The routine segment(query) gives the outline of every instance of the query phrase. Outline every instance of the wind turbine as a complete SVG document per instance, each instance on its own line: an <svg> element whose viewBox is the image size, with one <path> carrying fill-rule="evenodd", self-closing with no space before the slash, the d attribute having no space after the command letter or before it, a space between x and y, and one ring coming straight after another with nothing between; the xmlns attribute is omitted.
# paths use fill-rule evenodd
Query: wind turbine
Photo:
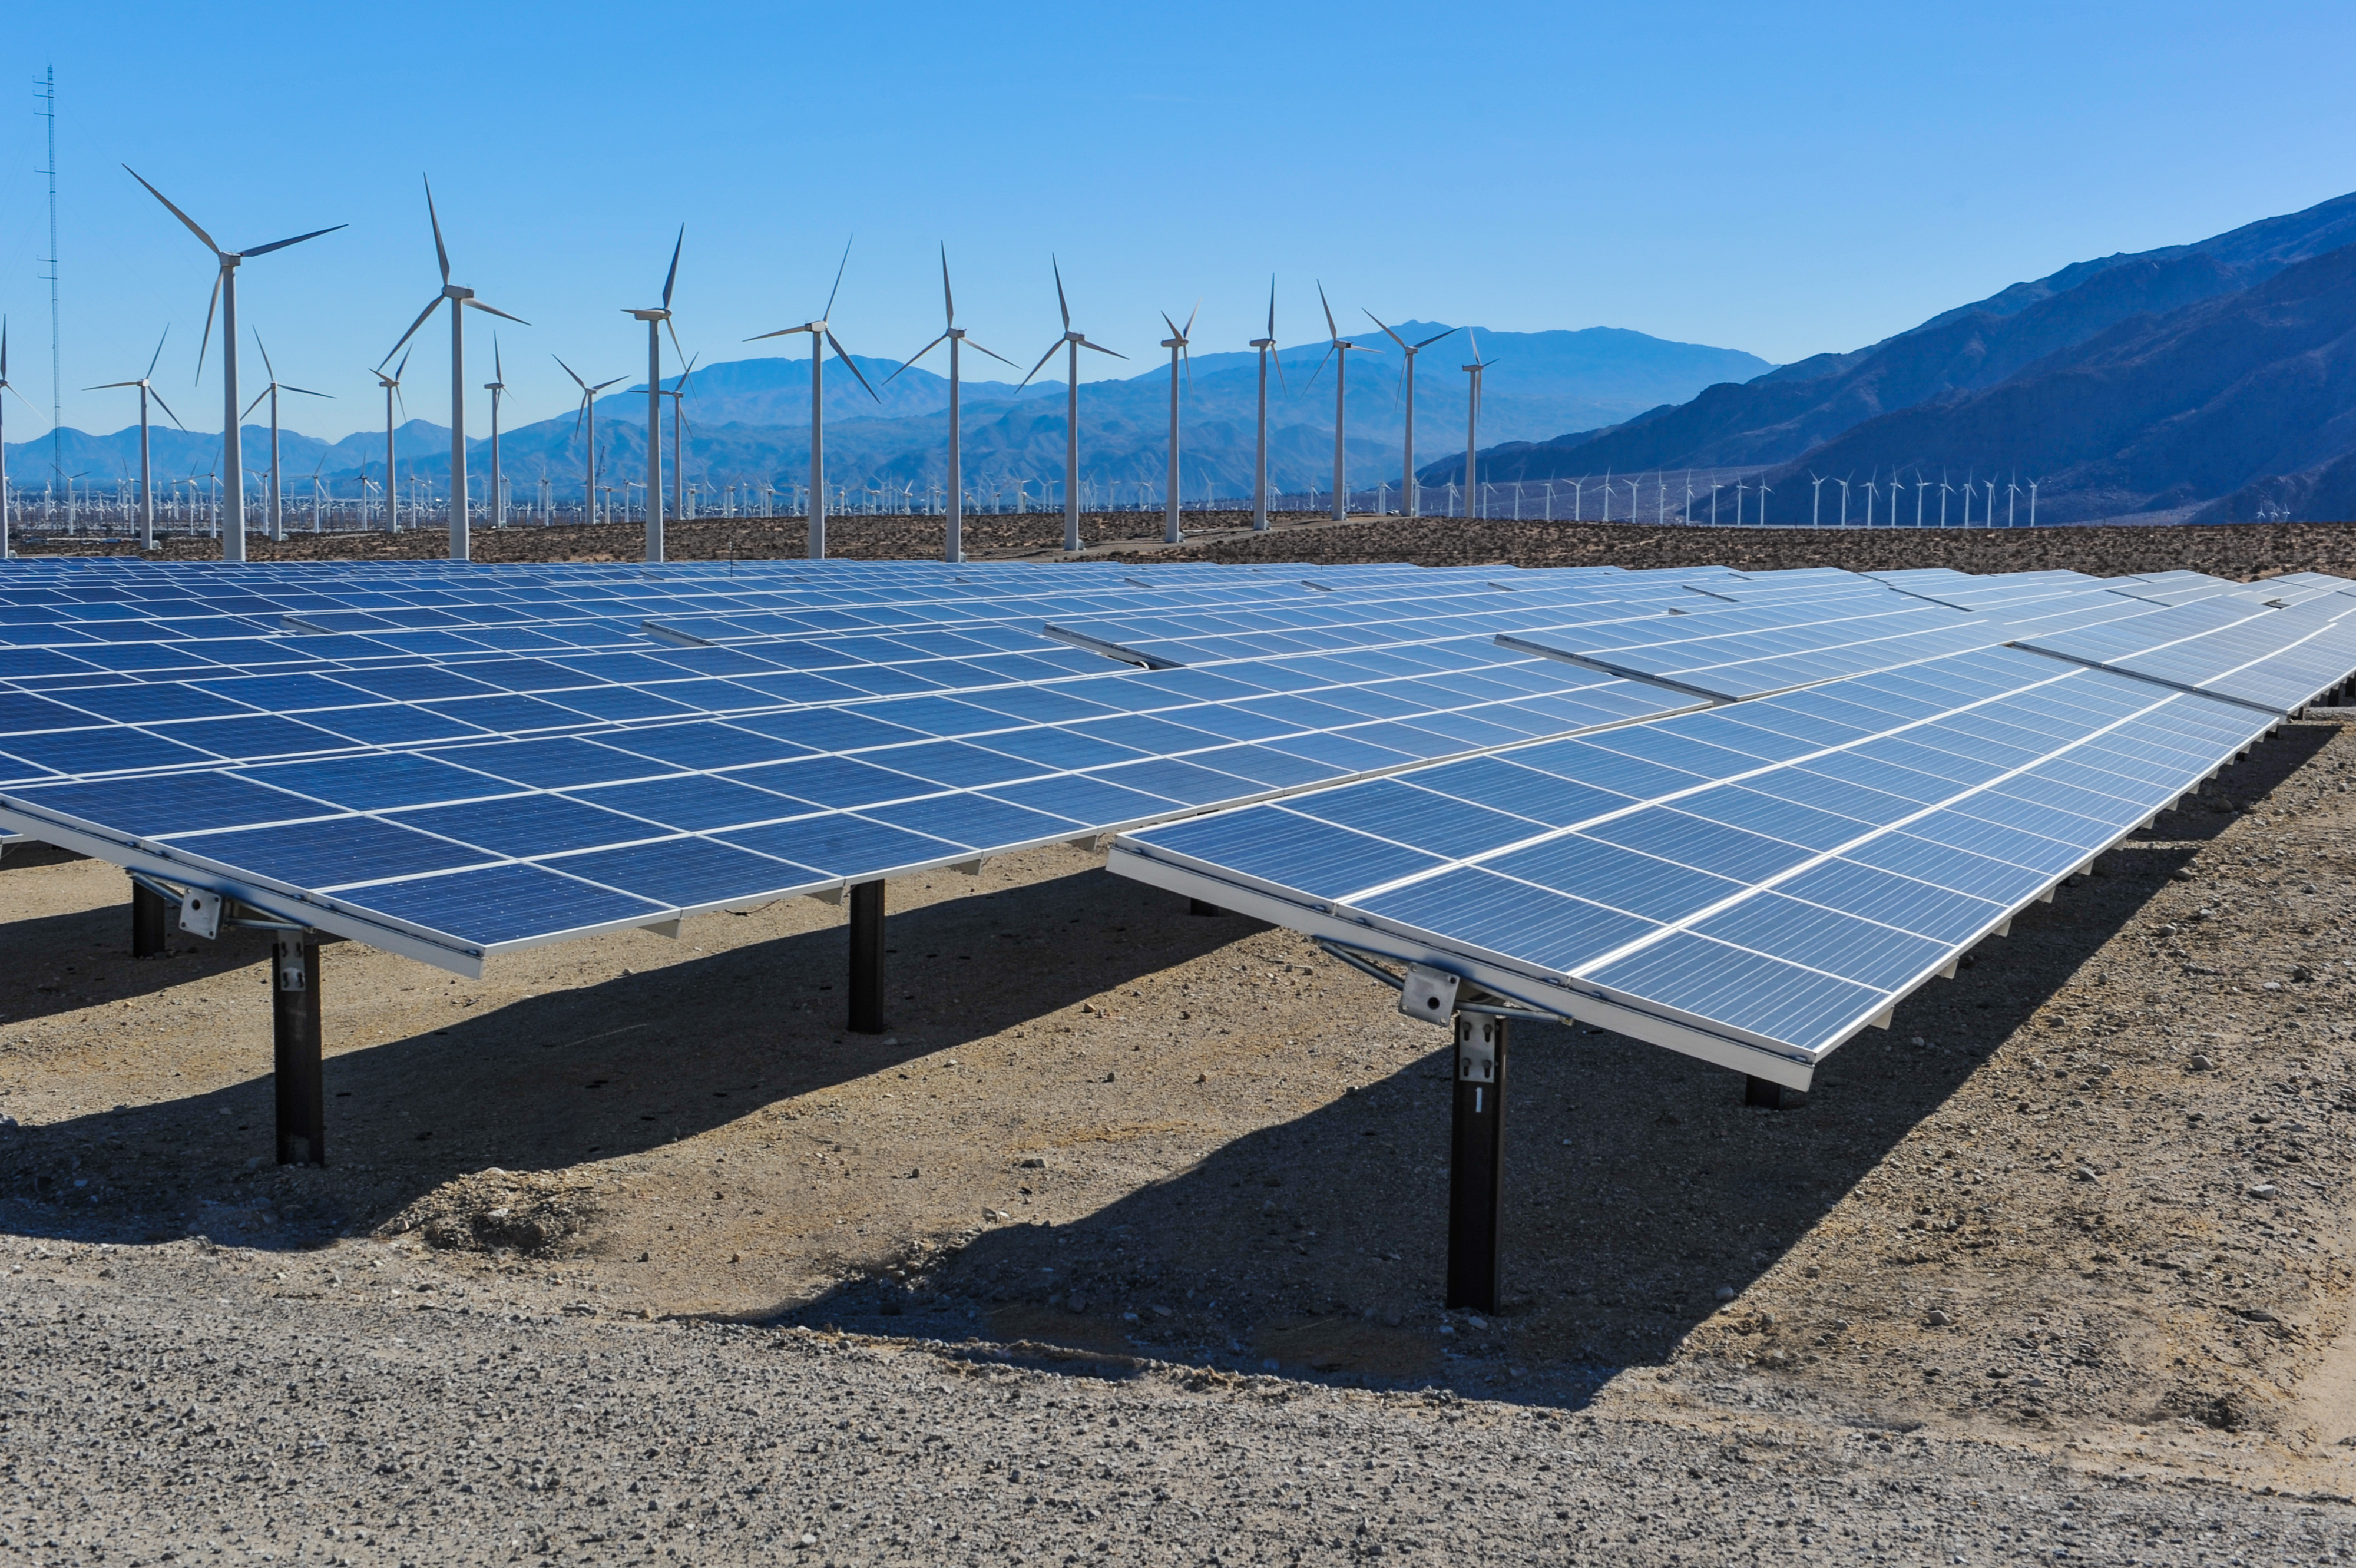
<svg viewBox="0 0 2356 1568"><path fill-rule="evenodd" d="M126 164L125 170L181 221L214 255L219 266L197 368L199 378L216 304L220 307L224 336L224 466L228 473L223 559L241 563L245 558L243 479L240 451L236 269L245 261L346 227L340 224L284 239L241 252L223 252L209 234Z"/></svg>
<svg viewBox="0 0 2356 1568"><path fill-rule="evenodd" d="M1483 380L1485 370L1498 361L1483 360L1478 349L1477 335L1468 330L1468 338L1474 354L1474 361L1461 367L1470 377L1468 404L1466 460L1465 465L1465 516L1469 520L1474 513L1477 449L1477 428L1482 396Z"/></svg>
<svg viewBox="0 0 2356 1568"><path fill-rule="evenodd" d="M405 352L401 362L388 377L380 367L370 372L376 376L385 394L387 476L385 484L388 532L400 532L395 479L395 431L394 410L402 375L410 356ZM406 400L401 400L403 413Z"/></svg>
<svg viewBox="0 0 2356 1568"><path fill-rule="evenodd" d="M1415 388L1415 356L1423 349L1459 330L1453 327L1411 345L1368 310L1368 317L1401 348L1405 358L1402 388L1405 413L1403 471L1404 514L1411 518L1419 516L1419 496L1415 476L1414 453Z"/></svg>
<svg viewBox="0 0 2356 1568"><path fill-rule="evenodd" d="M1183 359L1188 381L1191 385L1190 331L1199 309L1199 300L1185 327L1182 328L1165 312L1162 313L1172 335L1160 345L1170 349L1170 433L1168 449L1168 475L1165 489L1165 517L1164 543L1182 542L1181 516L1182 512L1180 452L1181 412L1180 376Z"/></svg>
<svg viewBox="0 0 2356 1568"><path fill-rule="evenodd" d="M675 349L685 359L677 340L669 309L683 239L684 224L680 225L659 306L628 309L627 314L647 323L649 336L647 507L645 560L651 564L664 561L664 546L660 435L660 336L663 329L671 330Z"/></svg>
<svg viewBox="0 0 2356 1568"><path fill-rule="evenodd" d="M746 341L808 332L812 338L810 453L809 481L810 499L808 509L808 557L812 560L826 559L827 499L823 467L822 368L825 349L830 346L875 402L879 396L831 332L829 319L847 263L850 244L848 241L822 317L805 324L755 336Z"/></svg>
<svg viewBox="0 0 2356 1568"><path fill-rule="evenodd" d="M280 462L280 430L278 393L283 390L325 398L332 396L279 382L275 379L274 371L256 328L255 332L258 350L262 352L270 379L268 384L246 408L247 414L266 397L271 405L269 487L267 517L269 538L275 542L284 541ZM145 433L143 420L143 446Z"/></svg>
<svg viewBox="0 0 2356 1568"><path fill-rule="evenodd" d="M1820 527L1821 489L1826 479L1816 476L1811 471L1811 478L1813 489L1812 497L1811 527Z"/></svg>
<svg viewBox="0 0 2356 1568"><path fill-rule="evenodd" d="M968 335L954 323L954 304L944 243L941 248L945 313L945 331L907 360L886 381L885 385L944 341L949 344L948 469L947 474L947 516L944 560L950 564L961 563L963 503L960 437L960 351ZM1013 363L974 342L972 348L1013 368Z"/></svg>
<svg viewBox="0 0 2356 1568"><path fill-rule="evenodd" d="M1767 509L1767 498L1772 492L1770 488L1764 482L1763 478L1757 489L1761 502L1757 526L1763 527L1768 526Z"/></svg>
<svg viewBox="0 0 2356 1568"><path fill-rule="evenodd" d="M1849 490L1849 480L1846 476L1833 481L1840 487L1841 498L1839 526L1845 530L1847 526Z"/></svg>
<svg viewBox="0 0 2356 1568"><path fill-rule="evenodd" d="M2030 499L2029 526L2033 529L2036 525L2036 512L2038 490L2040 480L2033 478L2027 487Z"/></svg>
<svg viewBox="0 0 2356 1568"><path fill-rule="evenodd" d="M1059 261L1051 254L1064 332L1045 351L1018 386L1026 385L1060 347L1067 352L1067 412L1065 497L1066 524L1064 549L1068 554L1082 549L1078 527L1077 350L1084 347L1124 360L1128 357L1097 344L1071 328L1067 299L1060 279Z"/></svg>
<svg viewBox="0 0 2356 1568"><path fill-rule="evenodd" d="M6 483L5 430L5 397L0 397L0 561L12 558L8 487ZM38 411L8 381L6 368L6 320L0 317L0 392L13 393L37 415ZM143 469L145 448L143 438Z"/></svg>
<svg viewBox="0 0 2356 1568"><path fill-rule="evenodd" d="M595 485L597 470L594 435L594 398L597 392L627 378L617 377L594 385L588 384L559 357L552 355L582 391L581 409L576 417L576 431L580 430L585 420L587 435L584 482L584 521L594 525L599 521Z"/></svg>
<svg viewBox="0 0 2356 1568"><path fill-rule="evenodd" d="M521 319L480 301L472 289L450 283L451 269L427 180L425 188L443 287L379 364L388 362L446 300L450 304L451 370L450 559L462 562L470 558L467 510L466 457L464 427L464 308L470 307L524 325Z"/></svg>
<svg viewBox="0 0 2356 1568"><path fill-rule="evenodd" d="M140 397L140 542L142 551L154 549L154 505L151 478L150 430L148 403L151 396L184 432L185 426L151 386L152 376L169 330L168 325L159 340L148 371L139 379L115 383L105 383L84 390L107 390L124 387L137 387ZM5 558L5 514L0 511L0 558ZM5 387L4 351L0 351L0 387ZM0 470L0 491L5 491L5 472ZM0 497L0 509L5 509L5 497Z"/></svg>
<svg viewBox="0 0 2356 1568"><path fill-rule="evenodd" d="M1965 486L1959 488L1964 499L1962 508L1963 513L1961 526L1970 528L1970 506L1976 493L1975 471L1967 470L1967 478Z"/></svg>
<svg viewBox="0 0 2356 1568"><path fill-rule="evenodd" d="M1266 383L1271 359L1278 348L1274 331L1275 281L1272 274L1266 334L1262 338L1250 340L1258 356L1258 402L1253 531L1265 532L1269 528L1268 505L1268 435ZM1284 386L1280 359L1275 360L1280 387Z"/></svg>
<svg viewBox="0 0 2356 1568"><path fill-rule="evenodd" d="M684 394L699 355L689 359L672 389L660 394L671 399L673 407L672 435L673 516L685 518L687 489L683 476Z"/></svg>
<svg viewBox="0 0 2356 1568"><path fill-rule="evenodd" d="M1916 525L1919 529L1923 525L1924 509L1924 493L1930 483L1922 476L1922 472L1918 467L1918 478L1915 484L1917 491L1917 515Z"/></svg>
<svg viewBox="0 0 2356 1568"><path fill-rule="evenodd" d="M1869 477L1868 486L1868 502L1865 525L1869 530L1873 527L1875 502L1879 493L1877 467Z"/></svg>
<svg viewBox="0 0 2356 1568"><path fill-rule="evenodd" d="M1336 361L1336 420L1334 455L1334 479L1332 517L1337 521L1346 519L1347 499L1344 439L1345 426L1346 354L1363 347L1339 337L1338 328L1320 282L1317 285L1321 302L1329 324L1329 348L1308 385L1312 386L1328 360ZM1468 509L1472 477L1468 468ZM1479 379L1476 372L1473 385L1477 388Z"/></svg>
<svg viewBox="0 0 2356 1568"><path fill-rule="evenodd" d="M490 454L490 496L492 525L496 530L504 526L505 505L501 487L500 440L500 404L505 387L498 343L495 333L495 380L483 387L491 393Z"/></svg>
<svg viewBox="0 0 2356 1568"><path fill-rule="evenodd" d="M1942 494L1942 504L1939 526L1944 529L1947 526L1947 503L1949 495L1953 493L1953 488L1948 482L1943 469L1943 477L1937 487Z"/></svg>

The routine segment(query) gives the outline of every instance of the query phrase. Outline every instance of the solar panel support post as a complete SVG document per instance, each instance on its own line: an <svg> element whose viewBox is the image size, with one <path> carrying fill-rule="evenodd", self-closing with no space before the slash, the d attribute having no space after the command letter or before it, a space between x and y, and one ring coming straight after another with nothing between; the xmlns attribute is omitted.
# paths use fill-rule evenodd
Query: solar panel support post
<svg viewBox="0 0 2356 1568"><path fill-rule="evenodd" d="M319 950L317 932L304 929L274 931L272 977L277 1155L278 1164L325 1165L323 1036L318 983Z"/></svg>
<svg viewBox="0 0 2356 1568"><path fill-rule="evenodd" d="M177 908L160 894L134 881L132 886L132 953L137 959L165 956L169 952L168 931Z"/></svg>
<svg viewBox="0 0 2356 1568"><path fill-rule="evenodd" d="M1504 1095L1508 1020L1493 1015L1459 1012L1454 1017L1455 1052L1446 1301L1447 1307L1495 1312L1500 1294L1499 1237L1504 1138Z"/></svg>
<svg viewBox="0 0 2356 1568"><path fill-rule="evenodd" d="M1197 917L1222 917L1226 911L1216 905L1199 898L1189 897L1188 915Z"/></svg>
<svg viewBox="0 0 2356 1568"><path fill-rule="evenodd" d="M849 938L850 941L850 997L849 1029L852 1032L873 1035L884 1032L884 1008L885 883L878 880L853 885L850 890Z"/></svg>

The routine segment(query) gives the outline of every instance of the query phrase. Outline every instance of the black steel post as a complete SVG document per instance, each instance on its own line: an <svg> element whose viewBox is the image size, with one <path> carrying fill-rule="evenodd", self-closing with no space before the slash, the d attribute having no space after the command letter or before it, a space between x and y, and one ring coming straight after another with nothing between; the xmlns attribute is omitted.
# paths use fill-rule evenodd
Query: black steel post
<svg viewBox="0 0 2356 1568"><path fill-rule="evenodd" d="M1506 1060L1507 1020L1494 1016L1460 1013L1455 1017L1456 1041L1451 1175L1449 1242L1445 1304L1450 1307L1494 1312L1500 1294L1499 1236L1504 1134L1503 1101Z"/></svg>
<svg viewBox="0 0 2356 1568"><path fill-rule="evenodd" d="M134 881L132 885L132 950L134 959L166 955L169 951L168 932L173 908L166 898Z"/></svg>
<svg viewBox="0 0 2356 1568"><path fill-rule="evenodd" d="M281 1165L325 1165L323 1040L319 991L319 949L316 933L308 931L277 931L272 970L277 1159Z"/></svg>
<svg viewBox="0 0 2356 1568"><path fill-rule="evenodd" d="M1767 1079L1746 1075L1745 1107L1776 1110L1788 1110L1801 1108L1805 1104L1806 1097L1803 1091L1788 1089Z"/></svg>
<svg viewBox="0 0 2356 1568"><path fill-rule="evenodd" d="M1188 912L1189 916L1206 917L1220 917L1226 913L1223 908L1202 899L1190 897Z"/></svg>
<svg viewBox="0 0 2356 1568"><path fill-rule="evenodd" d="M850 891L850 1006L849 1027L851 1032L873 1034L884 1033L884 883L879 880L854 885Z"/></svg>

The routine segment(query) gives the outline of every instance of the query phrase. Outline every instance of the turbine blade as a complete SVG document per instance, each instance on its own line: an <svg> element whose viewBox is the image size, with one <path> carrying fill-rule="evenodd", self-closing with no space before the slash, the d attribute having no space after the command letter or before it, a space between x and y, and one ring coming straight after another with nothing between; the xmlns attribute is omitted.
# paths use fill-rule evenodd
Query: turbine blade
<svg viewBox="0 0 2356 1568"><path fill-rule="evenodd" d="M831 332L828 329L825 333L826 343L832 348L838 359L849 368L862 387L870 392L871 398L880 403L880 396L866 380L856 364L846 352Z"/></svg>
<svg viewBox="0 0 2356 1568"><path fill-rule="evenodd" d="M530 323L509 313L490 306L477 298L468 297L460 302L465 306L477 309L520 325L530 325Z"/></svg>
<svg viewBox="0 0 2356 1568"><path fill-rule="evenodd" d="M169 324L159 337L158 344L151 361L150 367L143 379L151 379L156 364L160 360L160 353L166 340L168 337ZM5 367L0 367L0 374L5 374Z"/></svg>
<svg viewBox="0 0 2356 1568"><path fill-rule="evenodd" d="M1051 252L1051 267L1053 268L1064 328L1067 333L1070 329L1070 317L1065 290L1060 279L1059 261Z"/></svg>
<svg viewBox="0 0 2356 1568"><path fill-rule="evenodd" d="M1423 340L1413 346L1419 349L1439 341L1461 329L1457 328L1451 328Z"/></svg>
<svg viewBox="0 0 2356 1568"><path fill-rule="evenodd" d="M1166 312L1157 312L1162 315L1173 338L1183 338L1183 334L1175 323Z"/></svg>
<svg viewBox="0 0 2356 1568"><path fill-rule="evenodd" d="M671 301L683 240L684 227L682 222L675 241L674 251L661 295L662 307L668 311Z"/></svg>
<svg viewBox="0 0 2356 1568"><path fill-rule="evenodd" d="M1274 339L1275 280L1272 274L1266 335L1270 340Z"/></svg>
<svg viewBox="0 0 2356 1568"><path fill-rule="evenodd" d="M907 359L883 383L887 385L900 374L912 366L941 343L948 340L948 333L944 332Z"/></svg>
<svg viewBox="0 0 2356 1568"><path fill-rule="evenodd" d="M281 390L286 392L296 392L317 397L333 399L334 395L290 385L282 385Z"/></svg>
<svg viewBox="0 0 2356 1568"><path fill-rule="evenodd" d="M965 346L1008 365L1012 368L1015 368L1015 362L1007 360L1002 356L987 349L969 338L965 342Z"/></svg>
<svg viewBox="0 0 2356 1568"><path fill-rule="evenodd" d="M266 372L271 380L274 381L275 373L258 328L253 328L257 348L264 360Z"/></svg>
<svg viewBox="0 0 2356 1568"><path fill-rule="evenodd" d="M1285 381L1280 355L1271 349L1270 353L1279 376L1280 391L1289 399L1289 387Z"/></svg>
<svg viewBox="0 0 2356 1568"><path fill-rule="evenodd" d="M349 225L338 224L317 231L297 235L243 251L240 255L249 258L270 252L327 233L338 231Z"/></svg>
<svg viewBox="0 0 2356 1568"><path fill-rule="evenodd" d="M780 336L790 335L809 330L808 327L794 327L757 335L743 340L747 342L762 340Z"/></svg>
<svg viewBox="0 0 2356 1568"><path fill-rule="evenodd" d="M224 272L217 272L214 286L209 300L205 328L200 340L199 356L191 385L200 381L202 368L209 345L209 329L219 300Z"/></svg>
<svg viewBox="0 0 2356 1568"><path fill-rule="evenodd" d="M253 410L268 394L270 390L266 385L239 415L241 424Z"/></svg>
<svg viewBox="0 0 2356 1568"><path fill-rule="evenodd" d="M190 231L219 257L222 254L220 249L206 231L153 186L124 164L125 169L161 203L187 227Z"/></svg>
<svg viewBox="0 0 2356 1568"><path fill-rule="evenodd" d="M134 387L141 384L137 380L113 383L103 383L93 386L86 387L81 390L109 390L124 387Z"/></svg>
<svg viewBox="0 0 2356 1568"><path fill-rule="evenodd" d="M495 332L495 381L504 384L503 366L498 341Z"/></svg>
<svg viewBox="0 0 2356 1568"><path fill-rule="evenodd" d="M402 349L425 321L443 302L445 296L437 295L396 342L380 362L378 369L381 370L382 364L391 359L393 353ZM396 370L395 380L400 375Z"/></svg>
<svg viewBox="0 0 2356 1568"><path fill-rule="evenodd" d="M587 389L587 383L567 364L559 356L552 355L566 372L585 392Z"/></svg>
<svg viewBox="0 0 2356 1568"><path fill-rule="evenodd" d="M1043 354L1041 359L1022 380L1018 384L1018 390L1028 382L1056 351L1064 346L1065 339L1059 338Z"/></svg>
<svg viewBox="0 0 2356 1568"><path fill-rule="evenodd" d="M1321 304L1329 324L1329 338L1338 341L1338 326L1324 295L1321 279L1317 285Z"/></svg>
<svg viewBox="0 0 2356 1568"><path fill-rule="evenodd" d="M1325 355L1322 357L1319 364L1312 375L1312 381L1304 385L1304 392L1314 386L1327 362L1332 360L1338 349L1337 344L1331 342Z"/></svg>
<svg viewBox="0 0 2356 1568"><path fill-rule="evenodd" d="M944 291L946 325L954 327L954 304L946 256L946 247L943 242L941 247L941 259Z"/></svg>
<svg viewBox="0 0 2356 1568"><path fill-rule="evenodd" d="M675 353L683 360L688 359L677 337L675 328L667 314L663 319L663 325L672 340Z"/></svg>
<svg viewBox="0 0 2356 1568"><path fill-rule="evenodd" d="M186 426L182 424L177 416L164 401L161 396L151 388L150 394L167 415L172 418L175 424L185 431Z"/></svg>
<svg viewBox="0 0 2356 1568"><path fill-rule="evenodd" d="M446 285L450 278L450 265L431 193L430 179L422 176L429 208L429 220L432 225L443 284Z"/></svg>
<svg viewBox="0 0 2356 1568"><path fill-rule="evenodd" d="M413 347L409 352L404 353L400 365L395 368L394 378L397 385L401 377L405 371L405 367L413 350Z"/></svg>
<svg viewBox="0 0 2356 1568"><path fill-rule="evenodd" d="M838 267L838 273L820 319L830 321L832 309L847 263L848 256L854 236L847 238L844 251Z"/></svg>
<svg viewBox="0 0 2356 1568"><path fill-rule="evenodd" d="M1126 360L1128 356L1097 344L1082 336L1079 340L1080 346L1114 357Z"/></svg>
<svg viewBox="0 0 2356 1568"><path fill-rule="evenodd" d="M588 389L592 392L599 392L627 380L627 376L617 376Z"/></svg>

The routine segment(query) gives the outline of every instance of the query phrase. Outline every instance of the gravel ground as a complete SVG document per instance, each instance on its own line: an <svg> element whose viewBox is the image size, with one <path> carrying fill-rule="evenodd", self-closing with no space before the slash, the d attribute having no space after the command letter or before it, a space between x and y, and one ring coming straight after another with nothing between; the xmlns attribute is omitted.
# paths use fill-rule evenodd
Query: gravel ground
<svg viewBox="0 0 2356 1568"><path fill-rule="evenodd" d="M1357 516L1340 525L1319 514L1280 514L1269 533L1254 536L1245 512L1188 513L1188 545L1165 552L1159 513L1119 512L1084 516L1081 532L1091 555L1141 551L1196 561L1333 564L1398 560L1428 565L1503 563L1529 567L1612 564L1635 569L1717 564L1752 569L1832 565L1869 571L1938 565L1976 573L2070 567L2102 575L2187 567L2244 581L2297 568L2356 575L2356 524L2322 522L2217 526L2087 526L1983 530L1749 529ZM644 553L641 524L475 530L471 547L479 562L634 561ZM667 524L666 548L672 560L800 558L808 534L800 519L704 519ZM447 534L431 530L388 533L296 534L279 543L250 535L252 559L425 559L447 555ZM939 518L853 516L829 520L830 553L847 559L937 558L943 544ZM969 558L1062 559L1060 514L982 515L967 520L963 543ZM128 545L81 539L19 537L22 553L133 554ZM168 536L155 558L219 560L216 542Z"/></svg>
<svg viewBox="0 0 2356 1568"><path fill-rule="evenodd" d="M1323 1388L1143 1361L1051 1362L1027 1348L894 1341L711 1323L616 1320L530 1285L493 1293L451 1287L408 1249L360 1241L294 1259L185 1242L143 1251L73 1245L13 1250L0 1303L0 1557L27 1563L668 1562L833 1563L1514 1562L1676 1563L2323 1563L2345 1560L2356 1515L2347 1502L2162 1482L2138 1471L1902 1427L1795 1420L1773 1390L1730 1380L1674 1396L1640 1385L1575 1412Z"/></svg>

